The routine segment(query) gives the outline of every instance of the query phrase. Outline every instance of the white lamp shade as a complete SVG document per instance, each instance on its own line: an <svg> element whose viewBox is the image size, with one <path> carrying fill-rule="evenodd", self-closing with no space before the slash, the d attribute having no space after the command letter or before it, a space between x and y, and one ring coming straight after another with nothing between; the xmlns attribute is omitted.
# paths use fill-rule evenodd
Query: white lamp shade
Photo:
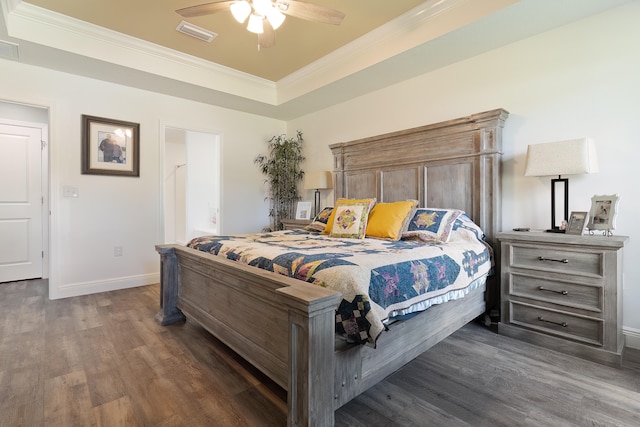
<svg viewBox="0 0 640 427"><path fill-rule="evenodd" d="M247 18L251 12L251 8L250 4L246 1L242 1L234 3L230 6L231 12L235 19L240 23L244 23Z"/></svg>
<svg viewBox="0 0 640 427"><path fill-rule="evenodd" d="M530 145L528 147L524 176L544 176L581 174L598 172L598 165L594 142L587 138L577 139Z"/></svg>
<svg viewBox="0 0 640 427"><path fill-rule="evenodd" d="M305 177L304 184L305 189L328 189L332 188L332 176L331 172L327 171L317 171L305 173Z"/></svg>
<svg viewBox="0 0 640 427"><path fill-rule="evenodd" d="M263 29L263 18L255 14L251 14L249 18L249 20L247 28L248 31L258 34L262 34L264 30Z"/></svg>
<svg viewBox="0 0 640 427"><path fill-rule="evenodd" d="M273 7L268 11L266 16L273 29L274 30L278 29L284 21L285 19L285 15L278 9L274 7Z"/></svg>
<svg viewBox="0 0 640 427"><path fill-rule="evenodd" d="M253 0L253 8L256 14L257 14L263 17L266 17L269 10L273 8L273 5L271 0Z"/></svg>

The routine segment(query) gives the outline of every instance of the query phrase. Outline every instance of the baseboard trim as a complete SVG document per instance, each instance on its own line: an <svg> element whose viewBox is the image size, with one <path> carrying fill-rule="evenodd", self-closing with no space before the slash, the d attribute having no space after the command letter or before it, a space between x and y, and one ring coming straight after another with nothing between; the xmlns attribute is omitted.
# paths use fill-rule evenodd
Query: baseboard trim
<svg viewBox="0 0 640 427"><path fill-rule="evenodd" d="M65 298L123 289L142 286L159 283L160 281L160 273L149 274L115 278L106 280L66 284L58 286L54 293L50 291L51 299Z"/></svg>
<svg viewBox="0 0 640 427"><path fill-rule="evenodd" d="M640 330L632 328L623 327L623 333L625 340L625 345L626 347L640 350Z"/></svg>

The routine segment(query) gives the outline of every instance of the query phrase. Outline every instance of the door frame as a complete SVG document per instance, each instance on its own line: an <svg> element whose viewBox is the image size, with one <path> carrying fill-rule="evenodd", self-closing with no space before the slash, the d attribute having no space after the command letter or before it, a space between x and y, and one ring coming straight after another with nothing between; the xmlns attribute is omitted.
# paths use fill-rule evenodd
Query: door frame
<svg viewBox="0 0 640 427"><path fill-rule="evenodd" d="M165 194L164 171L166 159L166 132L168 128L179 129L181 130L202 133L217 137L219 146L219 160L218 165L219 200L221 205L224 195L224 174L222 157L223 155L223 132L212 128L204 128L200 126L187 125L183 123L179 124L174 122L159 121L159 175L158 179L159 203L158 210L159 214L158 231L159 241L165 243L165 223L166 219L165 210ZM223 212L220 205L220 213L218 217L218 233L222 235L223 219Z"/></svg>

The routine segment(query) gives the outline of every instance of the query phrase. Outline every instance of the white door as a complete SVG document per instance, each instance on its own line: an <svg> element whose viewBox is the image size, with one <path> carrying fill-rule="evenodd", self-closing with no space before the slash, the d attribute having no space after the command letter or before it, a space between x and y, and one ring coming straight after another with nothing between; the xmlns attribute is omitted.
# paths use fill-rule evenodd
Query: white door
<svg viewBox="0 0 640 427"><path fill-rule="evenodd" d="M0 123L0 282L22 280L43 277L42 197L42 129L38 128Z"/></svg>

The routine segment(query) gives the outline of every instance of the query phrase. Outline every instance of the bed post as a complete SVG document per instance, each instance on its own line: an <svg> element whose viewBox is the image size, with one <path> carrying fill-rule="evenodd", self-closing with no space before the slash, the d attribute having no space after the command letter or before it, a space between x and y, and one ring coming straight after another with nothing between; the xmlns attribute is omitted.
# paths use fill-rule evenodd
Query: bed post
<svg viewBox="0 0 640 427"><path fill-rule="evenodd" d="M332 427L334 423L334 383L333 364L335 341L335 309L340 299L340 294L336 293L321 299L289 301L289 362L288 385L288 427L303 426ZM282 288L277 291L289 294L292 288Z"/></svg>
<svg viewBox="0 0 640 427"><path fill-rule="evenodd" d="M157 321L163 326L179 322L185 321L186 318L176 306L179 287L179 279L177 259L173 245L156 245L156 251L160 254L161 260L160 301L160 310L155 316Z"/></svg>
<svg viewBox="0 0 640 427"><path fill-rule="evenodd" d="M475 220L485 233L485 239L494 248L494 274L488 277L486 292L486 313L495 320L499 318L500 304L500 273L499 256L500 247L494 235L501 229L502 223L501 215L502 209L501 203L502 199L502 132L509 113L503 109L497 109L492 111L476 114L472 116L480 131L477 136L482 160L480 164L478 193L480 198L479 211Z"/></svg>

